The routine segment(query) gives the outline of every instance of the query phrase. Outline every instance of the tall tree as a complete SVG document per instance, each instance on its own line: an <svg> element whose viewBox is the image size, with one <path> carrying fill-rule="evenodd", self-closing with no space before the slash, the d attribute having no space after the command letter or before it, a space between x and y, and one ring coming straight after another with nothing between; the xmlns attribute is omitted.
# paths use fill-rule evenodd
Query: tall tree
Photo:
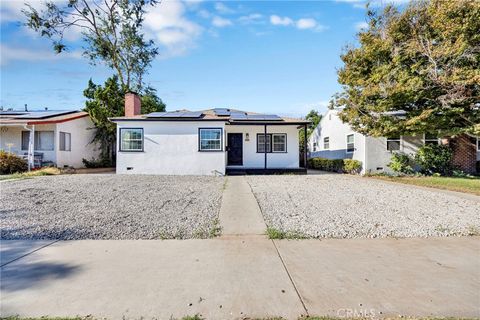
<svg viewBox="0 0 480 320"><path fill-rule="evenodd" d="M349 47L341 57L345 65L338 71L338 78L343 87L341 92L334 97L334 104L345 108L339 113L342 120L349 123L356 131L374 136L381 136L425 132L445 134L469 133L480 134L480 1L472 0L424 0L412 1L402 12L392 6L387 6L380 12L368 11L369 27L358 34L359 47Z"/></svg>
<svg viewBox="0 0 480 320"><path fill-rule="evenodd" d="M156 4L158 0L65 0L63 5L57 5L57 2L50 1L46 2L42 10L38 11L29 4L22 10L27 19L25 25L37 32L42 36L51 39L54 49L58 54L68 49L64 39L65 33L80 29L84 46L84 56L94 65L101 62L115 71L122 86L128 90L141 91L144 85L144 76L158 52L152 40L145 40L142 31L142 27L147 6Z"/></svg>
<svg viewBox="0 0 480 320"><path fill-rule="evenodd" d="M306 116L305 119L310 121L312 122L308 128L307 131L307 139L308 139L321 120L322 116L318 111L312 109ZM300 152L303 152L304 148L304 140L305 135L304 130L300 130L299 135L299 144Z"/></svg>
<svg viewBox="0 0 480 320"><path fill-rule="evenodd" d="M107 79L104 85L97 85L90 79L87 87L84 91L84 95L87 99L84 110L88 112L96 128L95 136L92 142L98 143L102 152L101 159L107 159L113 162L115 158L116 130L116 125L107 119L111 117L124 116L124 98L126 89L122 89L122 85L120 84L116 75ZM141 113L160 112L165 110L166 106L156 94L156 90L152 88L148 87L140 97L142 104Z"/></svg>

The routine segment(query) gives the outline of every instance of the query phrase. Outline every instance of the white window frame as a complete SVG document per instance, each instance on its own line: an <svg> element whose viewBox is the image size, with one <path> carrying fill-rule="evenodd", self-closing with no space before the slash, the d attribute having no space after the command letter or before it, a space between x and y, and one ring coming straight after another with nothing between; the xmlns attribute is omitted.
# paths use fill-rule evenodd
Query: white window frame
<svg viewBox="0 0 480 320"><path fill-rule="evenodd" d="M271 142L272 146L271 144L272 153L286 153L287 151L287 134L285 133L273 133L272 135ZM277 137L278 136L283 136L284 138L284 146L283 150L279 151L275 151L275 137ZM279 144L278 142L277 144Z"/></svg>
<svg viewBox="0 0 480 320"><path fill-rule="evenodd" d="M260 137L264 137L266 135L263 133L257 133L256 149L257 153L265 153L265 141L267 142L266 143L267 153L287 153L287 142L288 138L286 133L267 133L267 140L264 139L263 143L260 142ZM275 151L274 148L274 141L276 136L284 136L285 138L284 146L284 150L280 151ZM263 151L258 148L262 145L264 145L264 149Z"/></svg>
<svg viewBox="0 0 480 320"><path fill-rule="evenodd" d="M403 140L402 136L398 136L400 137L398 139L394 138L388 138L387 136L386 141L386 147L387 151L391 152L400 151L403 149L402 146L402 140ZM398 141L399 143L399 149L397 150L389 150L388 145L389 140L392 141Z"/></svg>
<svg viewBox="0 0 480 320"><path fill-rule="evenodd" d="M221 128L216 127L214 128L199 128L198 133L198 151L201 152L219 152L223 151L223 129ZM219 139L202 139L202 131L219 131L220 135ZM202 140L211 141L218 141L219 143L219 148L213 149L206 149L202 148Z"/></svg>
<svg viewBox="0 0 480 320"><path fill-rule="evenodd" d="M59 151L71 151L71 133L59 131ZM63 136L63 140L62 139ZM63 141L63 143L61 142ZM68 140L68 144L67 143ZM68 139L67 138L68 136Z"/></svg>
<svg viewBox="0 0 480 320"><path fill-rule="evenodd" d="M138 128L119 128L119 151L122 152L143 152L144 150L144 128L140 128L136 127ZM140 130L141 132L141 139L129 139L124 141L141 141L141 149L125 149L121 146L123 146L123 136L122 132L124 131L128 131L129 130Z"/></svg>
<svg viewBox="0 0 480 320"><path fill-rule="evenodd" d="M355 137L353 133L349 134L347 134L346 137L346 153L354 153L355 149ZM351 136L353 137L353 149L352 151L348 151L349 147L348 149L349 142L348 144L348 137Z"/></svg>
<svg viewBox="0 0 480 320"><path fill-rule="evenodd" d="M330 137L328 136L326 137L324 137L323 140L323 150L329 150L330 148ZM328 147L325 147L326 143L326 141L324 140L328 139L328 143L327 141Z"/></svg>
<svg viewBox="0 0 480 320"><path fill-rule="evenodd" d="M440 139L438 137L435 139L431 138L427 139L425 132L423 135L423 145L427 145L427 142L436 142L438 146L439 143L440 145Z"/></svg>

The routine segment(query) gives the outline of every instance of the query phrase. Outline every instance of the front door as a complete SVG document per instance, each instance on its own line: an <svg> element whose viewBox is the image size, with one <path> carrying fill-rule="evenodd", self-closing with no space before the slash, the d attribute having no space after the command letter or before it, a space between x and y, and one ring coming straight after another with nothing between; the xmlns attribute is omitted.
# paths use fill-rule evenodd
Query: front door
<svg viewBox="0 0 480 320"><path fill-rule="evenodd" d="M228 133L227 136L227 144L228 142L227 149L228 153L227 158L227 165L243 165L243 137L242 133Z"/></svg>

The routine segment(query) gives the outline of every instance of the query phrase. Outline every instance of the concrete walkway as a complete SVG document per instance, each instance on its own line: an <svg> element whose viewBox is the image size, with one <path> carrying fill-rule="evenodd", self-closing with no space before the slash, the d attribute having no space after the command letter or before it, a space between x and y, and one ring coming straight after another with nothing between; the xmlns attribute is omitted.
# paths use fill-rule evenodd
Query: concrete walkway
<svg viewBox="0 0 480 320"><path fill-rule="evenodd" d="M222 236L255 235L264 235L266 230L266 226L258 204L244 176L229 176L226 183L226 187L223 193L222 203L220 211L220 224L222 228Z"/></svg>

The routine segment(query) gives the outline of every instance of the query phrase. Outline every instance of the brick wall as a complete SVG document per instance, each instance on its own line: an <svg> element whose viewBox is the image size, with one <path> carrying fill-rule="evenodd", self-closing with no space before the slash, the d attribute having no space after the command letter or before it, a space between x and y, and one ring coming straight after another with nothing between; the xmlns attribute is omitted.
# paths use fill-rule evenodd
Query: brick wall
<svg viewBox="0 0 480 320"><path fill-rule="evenodd" d="M453 151L453 166L467 173L471 173L472 174L476 173L476 163L477 159L476 150L476 139L467 135L463 134L450 139L449 138L449 143Z"/></svg>

